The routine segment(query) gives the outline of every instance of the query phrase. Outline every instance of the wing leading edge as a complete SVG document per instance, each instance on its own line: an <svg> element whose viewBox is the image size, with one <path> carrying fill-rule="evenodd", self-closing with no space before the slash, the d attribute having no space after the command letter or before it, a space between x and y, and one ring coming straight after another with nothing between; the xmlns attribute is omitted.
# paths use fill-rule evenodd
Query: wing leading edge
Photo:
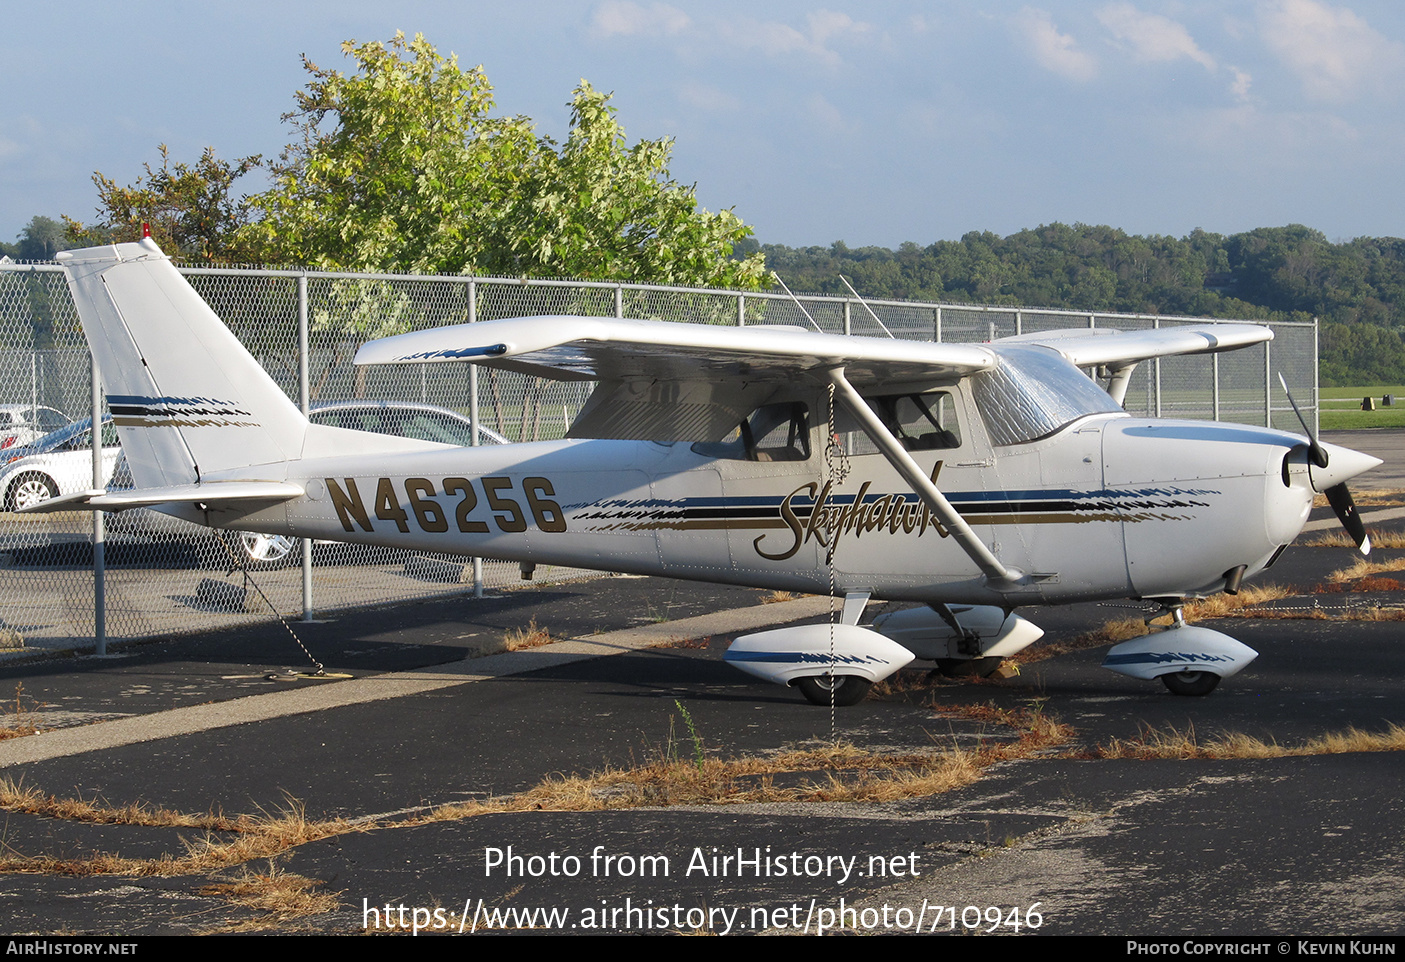
<svg viewBox="0 0 1405 962"><path fill-rule="evenodd" d="M567 316L540 316L492 321L427 330L369 342L358 351L355 364L467 361L559 379L617 381L648 380L778 384L844 365L851 383L953 379L994 368L995 354L983 346L845 336L772 326L733 327L644 320Z"/></svg>

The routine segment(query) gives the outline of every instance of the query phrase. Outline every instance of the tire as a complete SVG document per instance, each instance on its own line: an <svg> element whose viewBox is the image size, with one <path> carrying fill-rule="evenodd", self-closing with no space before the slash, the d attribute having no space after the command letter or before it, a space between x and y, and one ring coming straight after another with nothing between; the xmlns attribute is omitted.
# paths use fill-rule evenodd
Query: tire
<svg viewBox="0 0 1405 962"><path fill-rule="evenodd" d="M794 684L810 703L819 706L828 706L832 703L837 707L847 707L859 703L868 693L873 683L866 679L856 676L841 675L837 676L824 675L801 678Z"/></svg>
<svg viewBox="0 0 1405 962"><path fill-rule="evenodd" d="M39 472L27 472L16 478L8 488L5 498L5 507L9 512L59 496L58 485L48 476Z"/></svg>
<svg viewBox="0 0 1405 962"><path fill-rule="evenodd" d="M1174 695L1197 697L1207 695L1215 689L1221 679L1218 674L1202 671L1180 671L1159 676L1166 686Z"/></svg>

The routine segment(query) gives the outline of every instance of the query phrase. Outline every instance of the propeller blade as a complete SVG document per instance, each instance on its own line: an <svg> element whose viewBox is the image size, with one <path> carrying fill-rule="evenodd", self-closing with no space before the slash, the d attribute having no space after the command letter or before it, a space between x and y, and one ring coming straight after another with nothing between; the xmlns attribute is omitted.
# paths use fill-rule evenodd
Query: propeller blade
<svg viewBox="0 0 1405 962"><path fill-rule="evenodd" d="M1309 440L1308 453L1309 460L1319 468L1327 468L1329 460L1326 450L1320 445L1288 388L1283 374L1279 372L1278 377L1291 406L1305 433Z"/></svg>
<svg viewBox="0 0 1405 962"><path fill-rule="evenodd" d="M1324 492L1332 508L1348 534L1352 538L1363 555L1370 555L1370 541L1347 486L1344 482L1330 487Z"/></svg>

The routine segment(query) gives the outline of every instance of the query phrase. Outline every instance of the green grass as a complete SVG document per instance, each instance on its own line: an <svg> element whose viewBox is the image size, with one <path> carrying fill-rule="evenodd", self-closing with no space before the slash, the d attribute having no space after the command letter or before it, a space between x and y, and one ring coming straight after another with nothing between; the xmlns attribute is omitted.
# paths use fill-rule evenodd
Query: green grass
<svg viewBox="0 0 1405 962"><path fill-rule="evenodd" d="M1371 428L1405 428L1405 385L1363 386L1321 388L1320 429L1325 430L1349 430ZM1378 408L1372 412L1360 410L1361 399L1367 396L1374 397ZM1393 394L1397 397L1396 405L1389 407L1380 407L1381 397L1386 394Z"/></svg>

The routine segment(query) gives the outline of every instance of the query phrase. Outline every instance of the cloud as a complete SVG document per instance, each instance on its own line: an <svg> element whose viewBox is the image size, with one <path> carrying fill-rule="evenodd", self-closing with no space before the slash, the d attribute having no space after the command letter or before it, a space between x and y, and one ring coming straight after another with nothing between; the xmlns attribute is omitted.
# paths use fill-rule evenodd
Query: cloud
<svg viewBox="0 0 1405 962"><path fill-rule="evenodd" d="M683 11L662 3L652 3L647 7L625 0L607 0L596 8L592 21L592 30L596 35L607 37L616 35L633 36L673 36L690 27L691 20Z"/></svg>
<svg viewBox="0 0 1405 962"><path fill-rule="evenodd" d="M1058 32L1049 12L1026 6L1011 21L1013 27L1028 45L1037 63L1054 73L1079 82L1091 80L1097 74L1097 65L1092 57L1079 49L1073 37Z"/></svg>
<svg viewBox="0 0 1405 962"><path fill-rule="evenodd" d="M1235 79L1231 85L1231 91L1238 101L1248 101L1252 78L1250 74L1236 67L1229 67Z"/></svg>
<svg viewBox="0 0 1405 962"><path fill-rule="evenodd" d="M1148 62L1170 62L1185 58L1195 61L1213 73L1218 68L1215 60L1198 46L1183 25L1163 16L1142 12L1129 3L1116 3L1103 7L1097 14L1097 18L1114 37L1130 46L1138 59Z"/></svg>
<svg viewBox="0 0 1405 962"><path fill-rule="evenodd" d="M807 30L803 31L777 21L743 21L722 25L718 32L732 45L746 49L755 49L768 56L783 56L797 54L817 60L829 66L837 66L841 61L840 55L829 46L832 40L849 39L867 34L873 29L868 23L854 20L844 13L820 9L807 15Z"/></svg>
<svg viewBox="0 0 1405 962"><path fill-rule="evenodd" d="M1352 11L1313 0L1269 0L1259 7L1259 20L1264 41L1299 78L1308 97L1315 100L1339 102L1350 99L1363 88L1381 91L1388 89L1405 64L1405 47L1383 36Z"/></svg>

